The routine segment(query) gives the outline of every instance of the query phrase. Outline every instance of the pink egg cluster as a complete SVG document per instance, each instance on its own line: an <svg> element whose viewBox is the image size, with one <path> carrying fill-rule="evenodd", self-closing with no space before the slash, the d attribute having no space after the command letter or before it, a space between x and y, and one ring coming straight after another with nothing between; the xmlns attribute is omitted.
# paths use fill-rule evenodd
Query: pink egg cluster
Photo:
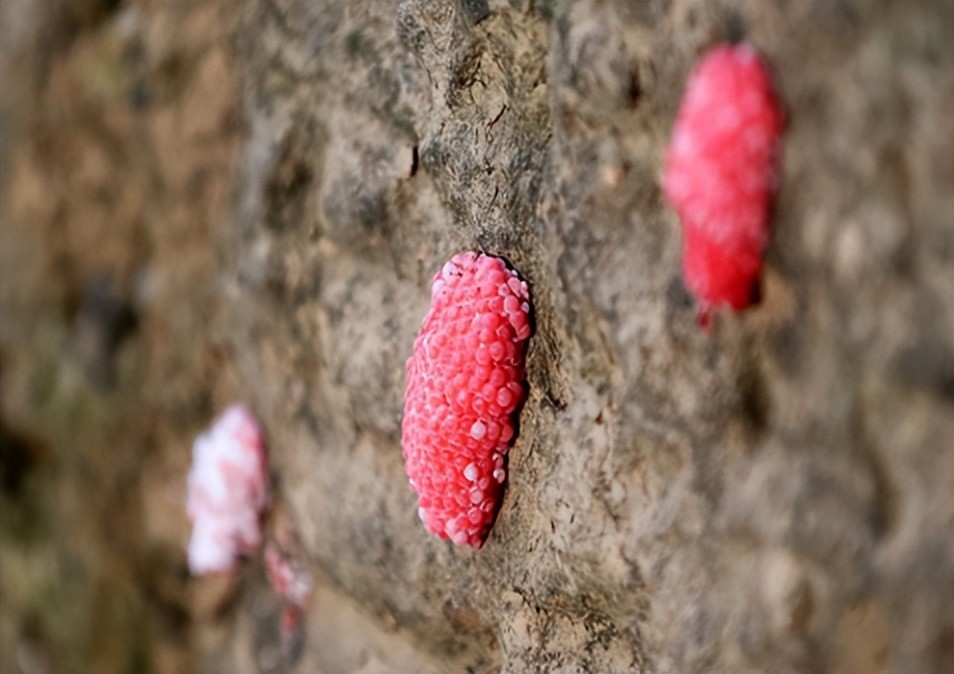
<svg viewBox="0 0 954 674"><path fill-rule="evenodd" d="M273 589L278 595L292 604L299 607L307 606L311 597L313 589L313 581L310 573L294 557L283 550L273 541L269 541L265 546L264 559L266 574Z"/></svg>
<svg viewBox="0 0 954 674"><path fill-rule="evenodd" d="M311 601L314 585L312 576L304 566L290 553L282 548L275 542L270 540L266 543L264 551L264 561L266 573L271 587L285 602L280 618L279 631L281 648L287 659L291 661L297 660L304 642L305 612Z"/></svg>
<svg viewBox="0 0 954 674"><path fill-rule="evenodd" d="M506 475L505 457L515 439L517 417L526 397L525 357L531 330L529 285L500 258L466 251L451 258L433 278L431 304L408 360L402 439L405 468L413 489L419 494L419 516L428 530L459 545L481 548L495 520Z"/></svg>
<svg viewBox="0 0 954 674"><path fill-rule="evenodd" d="M191 571L197 575L231 569L238 554L254 552L262 542L261 514L268 502L267 471L263 441L258 422L244 406L238 405L227 409L210 429L194 441L192 463L188 478L187 512L193 523L193 530L188 549L188 560Z"/></svg>
<svg viewBox="0 0 954 674"><path fill-rule="evenodd" d="M699 322L708 328L711 311L723 305L739 311L758 300L764 253L768 241L770 209L777 181L777 162L784 119L767 69L752 45L719 45L704 56L692 72L683 97L667 155L664 176L664 193L679 215L683 230L683 272L687 287L699 300Z"/></svg>

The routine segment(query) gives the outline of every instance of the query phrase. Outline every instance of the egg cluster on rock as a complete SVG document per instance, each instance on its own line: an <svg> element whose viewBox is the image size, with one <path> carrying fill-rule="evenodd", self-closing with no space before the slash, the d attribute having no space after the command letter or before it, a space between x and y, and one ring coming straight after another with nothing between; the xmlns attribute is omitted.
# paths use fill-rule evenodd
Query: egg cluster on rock
<svg viewBox="0 0 954 674"><path fill-rule="evenodd" d="M515 440L517 417L526 396L525 355L531 331L530 297L527 283L500 258L466 251L451 258L433 278L431 304L408 360L402 438L405 468L413 488L419 495L419 516L428 530L459 545L481 548L495 520L506 476L506 455Z"/></svg>
<svg viewBox="0 0 954 674"><path fill-rule="evenodd" d="M264 561L266 573L270 584L276 594L296 606L303 607L308 604L312 595L314 582L311 575L299 561L282 549L275 543L271 541L265 545L264 554Z"/></svg>
<svg viewBox="0 0 954 674"><path fill-rule="evenodd" d="M758 300L764 252L768 242L770 209L777 182L777 161L784 120L767 68L753 47L743 44L718 46L706 54L694 68L684 93L668 150L664 175L664 193L680 217L683 230L683 272L687 287L699 300L699 322L707 328L712 310L726 305L737 312Z"/></svg>
<svg viewBox="0 0 954 674"><path fill-rule="evenodd" d="M193 530L188 549L188 560L191 571L196 574L223 571L231 568L239 554L253 552L261 545L261 514L268 502L267 471L263 440L258 423L245 406L237 405L226 410L210 429L196 439L193 446L192 464L188 477L187 513L193 522Z"/></svg>

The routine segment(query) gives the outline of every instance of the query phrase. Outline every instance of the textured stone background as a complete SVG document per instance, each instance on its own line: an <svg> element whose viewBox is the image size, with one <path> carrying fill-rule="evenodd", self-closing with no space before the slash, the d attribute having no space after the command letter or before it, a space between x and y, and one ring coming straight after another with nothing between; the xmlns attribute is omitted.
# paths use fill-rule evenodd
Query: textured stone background
<svg viewBox="0 0 954 674"><path fill-rule="evenodd" d="M0 500L0 669L388 671L392 670L777 671L949 671L954 664L954 9L950 2L879 2L411 0L400 2L199 2L51 0L42 9L3 0L0 11L0 406L3 448ZM423 532L402 468L400 441L404 362L428 302L429 278L450 254L474 246L507 257L532 284L538 326L529 353L530 392L497 525L481 552L462 551ZM700 52L732 35L754 42L772 65L790 119L762 306L737 317L721 315L711 336L695 328L693 304L679 280L680 227L659 193L661 160L686 75ZM279 514L295 522L318 586L302 659L295 665L277 647L276 605L254 560L230 578L195 581L185 572L183 482L192 438L223 405L249 400L268 430Z"/></svg>

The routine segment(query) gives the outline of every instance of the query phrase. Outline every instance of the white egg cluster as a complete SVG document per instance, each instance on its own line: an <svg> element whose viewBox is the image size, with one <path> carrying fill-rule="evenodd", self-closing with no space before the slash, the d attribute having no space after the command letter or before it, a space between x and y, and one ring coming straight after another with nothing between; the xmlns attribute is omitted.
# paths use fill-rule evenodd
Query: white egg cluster
<svg viewBox="0 0 954 674"><path fill-rule="evenodd" d="M188 549L188 560L191 571L197 575L231 569L238 554L253 552L261 545L261 514L268 502L267 469L262 435L257 421L244 406L238 405L230 408L204 433L195 440L191 468L189 473L187 511L193 522L193 530Z"/></svg>

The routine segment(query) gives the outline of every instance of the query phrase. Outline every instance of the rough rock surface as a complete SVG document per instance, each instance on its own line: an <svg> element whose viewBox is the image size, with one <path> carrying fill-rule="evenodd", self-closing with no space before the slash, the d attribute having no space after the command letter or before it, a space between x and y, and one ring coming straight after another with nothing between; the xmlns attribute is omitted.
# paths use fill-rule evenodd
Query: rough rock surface
<svg viewBox="0 0 954 674"><path fill-rule="evenodd" d="M460 670L703 671L947 671L954 662L954 127L954 6L947 2L576 2L519 0L249 1L242 4L57 0L42 17L1 4L4 68L15 74L0 106L0 397L4 446L0 522L0 669L48 660L160 669L273 670L291 666L276 650L278 610L258 561L233 578L196 582L183 573L188 527L182 503L191 437L230 402L247 399L266 429L282 515L293 520L317 582L300 671ZM442 261L475 246L507 258L532 285L537 324L526 361L530 386L498 521L482 551L464 551L425 533L401 467L400 430L405 361L428 304L428 283ZM683 83L696 57L716 42L739 35L754 43L772 66L789 121L762 305L739 316L718 316L711 336L699 331L679 274L680 226L660 195L659 172ZM38 539L20 525L31 518L42 523Z"/></svg>

